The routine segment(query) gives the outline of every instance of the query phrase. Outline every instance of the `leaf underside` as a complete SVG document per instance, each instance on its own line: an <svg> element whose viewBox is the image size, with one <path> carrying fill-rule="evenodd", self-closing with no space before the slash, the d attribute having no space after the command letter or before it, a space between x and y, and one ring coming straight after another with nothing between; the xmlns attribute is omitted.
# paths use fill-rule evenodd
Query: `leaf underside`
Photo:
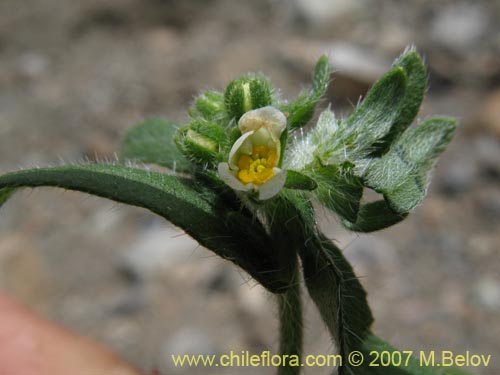
<svg viewBox="0 0 500 375"><path fill-rule="evenodd" d="M372 160L364 176L367 186L384 195L391 209L397 213L402 214L409 212L419 204L425 197L430 180L430 173L438 157L450 142L456 127L456 121L449 118L432 118L407 131L395 142L384 156Z"/></svg>
<svg viewBox="0 0 500 375"><path fill-rule="evenodd" d="M182 229L200 243L220 256L233 262L241 267L273 293L285 290L289 282L286 275L286 270L282 270L277 261L267 250L269 238L263 227L258 223L221 199L220 195L196 185L190 180L144 170L115 165L91 164L41 169L24 170L0 176L0 197L5 197L10 190L15 188L49 186L75 190L110 199L115 201L145 208L163 217Z"/></svg>

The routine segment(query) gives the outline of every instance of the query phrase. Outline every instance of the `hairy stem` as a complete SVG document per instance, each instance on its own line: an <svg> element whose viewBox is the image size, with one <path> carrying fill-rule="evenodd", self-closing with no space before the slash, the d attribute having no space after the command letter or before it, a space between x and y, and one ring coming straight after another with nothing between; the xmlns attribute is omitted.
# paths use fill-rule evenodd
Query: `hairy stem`
<svg viewBox="0 0 500 375"><path fill-rule="evenodd" d="M300 285L300 280L297 261L295 264L295 270L293 279L291 284L285 293L278 295L280 327L280 353L282 357L286 362L281 365L278 369L278 375L295 375L300 373L301 368L300 363L303 346L303 334L302 307ZM289 356L285 360L285 355Z"/></svg>

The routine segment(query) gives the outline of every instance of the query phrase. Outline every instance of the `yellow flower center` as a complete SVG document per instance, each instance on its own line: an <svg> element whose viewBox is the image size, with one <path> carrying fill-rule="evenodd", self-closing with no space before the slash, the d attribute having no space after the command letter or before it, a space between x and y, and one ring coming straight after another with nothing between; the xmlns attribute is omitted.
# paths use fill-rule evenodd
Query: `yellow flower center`
<svg viewBox="0 0 500 375"><path fill-rule="evenodd" d="M265 146L254 146L251 155L244 154L240 156L238 163L239 170L238 175L238 179L244 184L252 183L256 185L261 185L270 179L275 175L273 168L277 166L278 156L274 150L270 150Z"/></svg>

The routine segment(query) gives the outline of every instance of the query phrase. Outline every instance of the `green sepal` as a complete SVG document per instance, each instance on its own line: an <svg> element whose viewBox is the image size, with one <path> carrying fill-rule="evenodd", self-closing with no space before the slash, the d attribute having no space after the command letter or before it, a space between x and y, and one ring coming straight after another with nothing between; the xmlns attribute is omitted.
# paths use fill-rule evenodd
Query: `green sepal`
<svg viewBox="0 0 500 375"><path fill-rule="evenodd" d="M127 131L122 143L120 155L120 161L131 160L146 163L157 164L171 169L176 171L185 172L190 169L190 164L175 145L174 138L178 128L174 123L161 119L150 119L139 124Z"/></svg>
<svg viewBox="0 0 500 375"><path fill-rule="evenodd" d="M232 146L241 136L242 134L240 130L237 126L232 126L232 122L230 124L227 131L228 135L228 141L226 145L227 154L229 154L229 151Z"/></svg>
<svg viewBox="0 0 500 375"><path fill-rule="evenodd" d="M303 174L296 171L291 170L287 170L287 175L284 187L289 189L300 190L304 190L311 191L317 188L317 183L311 178Z"/></svg>
<svg viewBox="0 0 500 375"><path fill-rule="evenodd" d="M193 119L189 124L189 128L199 134L208 138L213 141L217 146L217 150L220 146L224 146L228 143L227 133L224 127L212 121L208 121L204 119Z"/></svg>
<svg viewBox="0 0 500 375"><path fill-rule="evenodd" d="M390 150L382 157L374 159L368 164L364 177L367 186L384 195L391 209L397 213L402 214L409 212L419 204L425 197L430 180L430 173L437 158L445 149L453 136L457 123L453 118L432 118L405 132L392 146Z"/></svg>
<svg viewBox="0 0 500 375"><path fill-rule="evenodd" d="M352 231L366 233L381 230L396 224L407 218L407 214L400 214L393 211L384 200L381 200L361 205L355 222L351 222L347 220L343 219L342 224L348 229Z"/></svg>
<svg viewBox="0 0 500 375"><path fill-rule="evenodd" d="M251 110L267 106L272 104L273 87L269 79L261 74L248 74L240 78L232 81L231 81L225 90L224 99L226 111L229 118L238 121L243 114Z"/></svg>
<svg viewBox="0 0 500 375"><path fill-rule="evenodd" d="M329 62L327 56L322 56L316 64L313 75L312 82L313 82L312 89L304 91L299 94L298 98L293 101L280 106L280 110L288 114L288 128L291 130L295 130L304 126L313 118L316 106L319 102L327 90L330 74Z"/></svg>
<svg viewBox="0 0 500 375"><path fill-rule="evenodd" d="M289 129L285 128L280 137L280 147L281 145L280 153L280 157L278 165L278 167L282 167L285 155L285 152L287 148L288 144L288 130Z"/></svg>
<svg viewBox="0 0 500 375"><path fill-rule="evenodd" d="M219 159L218 157L219 145L214 141L208 137L192 130L189 126L179 129L179 130L174 138L175 142L182 153L186 158L196 164L203 165L215 165Z"/></svg>
<svg viewBox="0 0 500 375"><path fill-rule="evenodd" d="M196 184L193 180L119 165L91 164L85 165L26 170L11 173L0 176L0 192L15 188L49 186L79 191L147 209L163 217L186 232L201 244L223 258L231 261L242 268L273 293L285 291L290 283L290 273L281 267L278 258L268 247L271 239L262 225L248 212L227 202L221 194Z"/></svg>

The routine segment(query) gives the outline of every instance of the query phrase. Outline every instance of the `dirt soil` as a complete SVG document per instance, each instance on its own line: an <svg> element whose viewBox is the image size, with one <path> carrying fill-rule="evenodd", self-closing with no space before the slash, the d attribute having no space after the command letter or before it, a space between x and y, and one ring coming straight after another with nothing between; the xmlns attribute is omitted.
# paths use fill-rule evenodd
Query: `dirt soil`
<svg viewBox="0 0 500 375"><path fill-rule="evenodd" d="M183 123L186 109L199 89L223 89L229 80L247 71L261 71L270 76L284 97L291 98L308 82L315 58L327 52L335 70L325 106L330 102L338 115L347 114L374 81L408 44L415 44L426 59L429 70L429 91L420 115L453 115L461 121L457 137L438 165L427 200L407 220L391 229L370 235L354 235L343 230L334 217L325 212L321 220L325 231L341 245L366 287L376 320L373 330L402 350L448 350L492 355L491 366L474 370L483 374L500 374L500 74L500 3L493 1L419 1L265 0L243 1L219 0L36 0L1 0L0 5L0 173L23 167L52 165L83 160L113 160L126 130L144 118L159 116ZM186 352L214 354L243 350L277 350L276 310L273 298L241 271L204 249L164 221L143 210L76 193L46 188L20 192L0 210L0 286L46 317L84 335L94 337L146 372L158 368L166 373L197 374L188 368L173 370L169 354ZM334 348L311 302L307 301L306 353L323 354ZM238 373L274 373L249 368ZM325 369L309 369L308 374L327 374ZM218 374L233 374L235 369L217 370Z"/></svg>

